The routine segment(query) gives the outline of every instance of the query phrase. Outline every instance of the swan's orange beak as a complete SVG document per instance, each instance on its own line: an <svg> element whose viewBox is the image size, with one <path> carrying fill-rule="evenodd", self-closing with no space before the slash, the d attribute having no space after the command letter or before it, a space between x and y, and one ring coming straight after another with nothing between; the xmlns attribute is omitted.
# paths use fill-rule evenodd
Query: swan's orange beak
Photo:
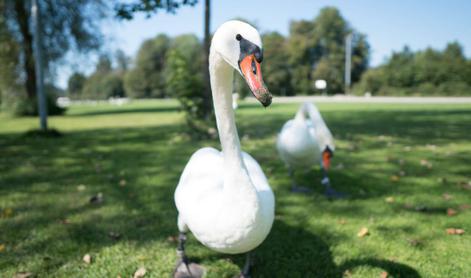
<svg viewBox="0 0 471 278"><path fill-rule="evenodd" d="M330 150L326 150L322 152L322 158L323 166L326 171L329 170L330 166L331 159L332 155L332 152Z"/></svg>
<svg viewBox="0 0 471 278"><path fill-rule="evenodd" d="M242 73L249 87L256 98L261 102L263 106L268 107L271 103L272 97L266 86L263 81L260 63L256 59L254 54L246 56L242 61L239 62L239 66Z"/></svg>

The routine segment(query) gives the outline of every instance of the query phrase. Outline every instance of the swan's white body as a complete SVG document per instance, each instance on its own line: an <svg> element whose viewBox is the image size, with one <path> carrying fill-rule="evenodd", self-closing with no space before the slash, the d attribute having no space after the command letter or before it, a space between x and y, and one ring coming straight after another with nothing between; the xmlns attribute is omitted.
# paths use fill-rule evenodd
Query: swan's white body
<svg viewBox="0 0 471 278"><path fill-rule="evenodd" d="M232 86L233 70L238 68L239 49L231 43L238 32L261 47L261 40L257 31L249 25L238 21L228 21L218 28L213 38L210 53L210 65L211 85L218 130L222 148L222 153L213 148L203 148L194 153L185 168L175 192L175 202L179 213L178 224L180 231L184 232L189 229L202 244L218 252L235 254L248 252L261 244L270 231L274 218L274 195L260 166L250 155L241 151L232 106Z"/></svg>
<svg viewBox="0 0 471 278"><path fill-rule="evenodd" d="M277 149L282 160L290 167L294 169L302 168L307 169L318 163L322 163L321 153L328 148L333 152L335 151L335 146L333 137L316 106L307 102L302 104L294 119L287 121L282 128L277 139Z"/></svg>

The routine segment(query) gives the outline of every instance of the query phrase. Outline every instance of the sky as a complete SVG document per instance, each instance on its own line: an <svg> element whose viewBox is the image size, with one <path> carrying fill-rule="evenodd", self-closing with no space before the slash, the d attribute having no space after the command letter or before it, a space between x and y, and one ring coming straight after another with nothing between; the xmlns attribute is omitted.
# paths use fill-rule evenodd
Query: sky
<svg viewBox="0 0 471 278"><path fill-rule="evenodd" d="M261 32L276 31L288 36L290 20L309 20L317 16L321 8L328 6L333 6L339 9L344 18L358 31L367 35L367 39L371 47L371 66L376 66L384 62L387 57L394 51L401 50L406 44L413 50L419 50L428 47L443 49L449 41L459 41L463 47L467 56L471 58L471 0L306 0L292 0L288 1L274 0L270 1L252 0L213 0L211 4L211 31L215 30L219 25L226 21L237 17L241 17L255 23ZM107 39L103 48L112 52L121 48L129 57L134 57L139 47L144 40L155 37L158 33L165 33L172 36L188 33L193 33L202 39L203 33L203 0L199 0L198 4L193 7L184 7L178 10L176 14L168 14L160 12L147 19L142 15L137 16L131 21L105 20L102 29ZM68 77L74 69L89 74L94 68L96 56L90 54L89 59L82 59L71 66L67 65L60 68L58 72L58 85L65 89Z"/></svg>

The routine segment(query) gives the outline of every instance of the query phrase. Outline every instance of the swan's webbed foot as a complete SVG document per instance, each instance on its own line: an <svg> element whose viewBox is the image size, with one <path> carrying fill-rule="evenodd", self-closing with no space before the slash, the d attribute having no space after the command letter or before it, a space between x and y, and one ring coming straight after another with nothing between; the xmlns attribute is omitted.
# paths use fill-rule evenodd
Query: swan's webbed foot
<svg viewBox="0 0 471 278"><path fill-rule="evenodd" d="M196 263L190 263L188 259L185 254L185 250L184 246L186 241L186 236L184 233L180 233L179 237L179 241L177 249L177 255L178 257L175 269L173 275L174 278L199 278L203 277L204 273L204 268Z"/></svg>
<svg viewBox="0 0 471 278"><path fill-rule="evenodd" d="M331 187L329 178L328 177L324 177L322 180L322 185L324 185L326 189L325 190L325 196L329 199L341 199L346 198L346 194L341 192L338 192Z"/></svg>

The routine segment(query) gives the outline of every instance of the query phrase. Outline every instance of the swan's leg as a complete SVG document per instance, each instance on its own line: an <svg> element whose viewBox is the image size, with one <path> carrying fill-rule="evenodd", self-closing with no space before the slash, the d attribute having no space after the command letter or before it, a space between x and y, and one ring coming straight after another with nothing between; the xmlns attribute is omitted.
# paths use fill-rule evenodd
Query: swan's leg
<svg viewBox="0 0 471 278"><path fill-rule="evenodd" d="M297 185L295 180L294 171L292 167L289 167L289 175L292 181L292 184L291 191L297 193L309 193L311 190L308 188L300 186Z"/></svg>
<svg viewBox="0 0 471 278"><path fill-rule="evenodd" d="M325 188L325 193L326 197L334 199L344 198L346 196L343 193L335 191L332 187L330 183L330 180L328 176L327 170L323 167L321 165L321 169L323 176L323 178L321 182L322 184Z"/></svg>
<svg viewBox="0 0 471 278"><path fill-rule="evenodd" d="M245 264L239 277L244 278L250 278L250 271L253 264L252 256L252 252L248 252L246 255L246 259Z"/></svg>
<svg viewBox="0 0 471 278"><path fill-rule="evenodd" d="M177 254L178 258L173 277L176 278L198 278L202 277L204 273L204 269L199 265L194 263L190 263L187 258L185 252L186 235L184 232L180 232L178 239Z"/></svg>

